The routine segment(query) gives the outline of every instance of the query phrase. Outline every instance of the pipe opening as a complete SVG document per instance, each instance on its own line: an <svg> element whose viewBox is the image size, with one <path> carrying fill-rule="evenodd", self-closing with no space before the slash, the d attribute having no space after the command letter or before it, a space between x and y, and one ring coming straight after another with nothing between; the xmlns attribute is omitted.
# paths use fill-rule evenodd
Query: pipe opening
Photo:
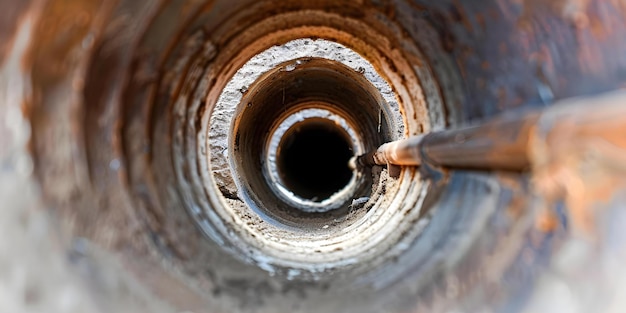
<svg viewBox="0 0 626 313"><path fill-rule="evenodd" d="M18 270L27 261L58 278L58 264L80 265L79 278L59 280L82 292L77 305L98 306L103 311L139 311L372 312L521 310L528 289L545 278L538 276L562 243L558 229L539 227L544 214L568 227L567 202L545 201L532 195L534 178L510 173L403 168L398 176L379 166L356 173L345 173L347 157L374 149L385 142L455 127L524 105L547 106L555 100L624 86L625 26L616 1L584 1L572 8L571 1L438 1L234 0L160 1L40 1L24 0L12 10L3 36L0 93L7 105L0 107L2 140L7 140L2 172L14 190L32 191L4 201L11 223L26 229L4 237L34 239L46 249L23 243L5 255L17 255L22 246L55 253L51 262L15 259ZM582 165L594 167L602 160L591 157ZM52 217L50 226L41 224L40 213ZM53 229L52 242L38 239ZM334 156L329 161L307 149ZM100 287L100 272L110 278ZM49 272L42 264L56 265Z"/></svg>
<svg viewBox="0 0 626 313"><path fill-rule="evenodd" d="M277 164L279 175L289 190L300 197L314 201L324 200L345 187L350 181L353 175L352 171L348 166L348 161L353 155L351 143L345 131L331 120L316 118L303 121L295 125L285 134L280 143Z"/></svg>
<svg viewBox="0 0 626 313"><path fill-rule="evenodd" d="M387 103L378 90L363 74L337 61L320 58L306 57L279 63L250 84L236 105L233 122L229 126L231 142L228 149L239 186L238 191L251 207L265 217L296 227L315 227L319 219L332 220L338 216L346 214L353 199L367 197L371 192L374 181L367 175L357 175L347 165L352 156L374 148L393 137L396 130L391 122L391 113L387 113Z"/></svg>

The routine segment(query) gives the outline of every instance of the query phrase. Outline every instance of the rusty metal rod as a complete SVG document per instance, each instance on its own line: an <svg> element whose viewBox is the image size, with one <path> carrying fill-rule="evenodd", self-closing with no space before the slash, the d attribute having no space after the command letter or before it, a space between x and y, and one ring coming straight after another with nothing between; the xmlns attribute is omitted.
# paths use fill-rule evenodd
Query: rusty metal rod
<svg viewBox="0 0 626 313"><path fill-rule="evenodd" d="M626 123L626 110L624 104L626 100L626 93L620 92L607 96L592 98L587 101L578 99L568 100L544 110L532 110L508 112L487 121L480 125L425 134L383 144L378 149L354 158L350 162L351 167L383 165L418 166L424 163L442 167L493 170L525 171L530 169L535 151L532 145L534 137L545 136L545 129L559 129L560 124L572 124L571 120L576 120L576 124L565 129L575 134L576 129L583 129L593 123L597 124L598 112L619 112L609 116L602 117L606 120L618 118ZM566 110L569 116L542 124L541 119L546 120L556 112ZM606 137L613 133L611 129L606 129L596 135L600 137ZM564 102L574 102L573 106Z"/></svg>
<svg viewBox="0 0 626 313"><path fill-rule="evenodd" d="M497 117L481 125L472 127L431 133L425 136L420 145L424 160L436 166L460 168L487 169L497 169L519 171L527 170L530 165L528 151L529 137L540 116L540 112L514 112Z"/></svg>
<svg viewBox="0 0 626 313"><path fill-rule="evenodd" d="M421 165L420 148L420 144L424 136L422 134L404 139L383 144L379 148L368 153L357 157L353 157L350 161L350 168L356 168L360 166L367 166L393 164L412 166L417 166Z"/></svg>
<svg viewBox="0 0 626 313"><path fill-rule="evenodd" d="M460 168L489 169L499 169L520 171L529 168L529 159L527 153L528 138L532 127L536 123L539 116L539 112L527 112L523 113L505 114L478 126L435 132L383 144L378 149L357 157L351 163L351 167L360 166L386 165L419 166L424 161L436 166Z"/></svg>

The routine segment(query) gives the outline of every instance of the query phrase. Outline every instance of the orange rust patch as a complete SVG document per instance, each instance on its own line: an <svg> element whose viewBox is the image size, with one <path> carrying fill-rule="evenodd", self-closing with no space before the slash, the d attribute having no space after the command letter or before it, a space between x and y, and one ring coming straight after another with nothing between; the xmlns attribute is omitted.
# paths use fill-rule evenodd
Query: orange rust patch
<svg viewBox="0 0 626 313"><path fill-rule="evenodd" d="M558 220L554 213L545 210L542 212L536 217L535 226L537 229L543 232L552 232L557 228L558 224Z"/></svg>

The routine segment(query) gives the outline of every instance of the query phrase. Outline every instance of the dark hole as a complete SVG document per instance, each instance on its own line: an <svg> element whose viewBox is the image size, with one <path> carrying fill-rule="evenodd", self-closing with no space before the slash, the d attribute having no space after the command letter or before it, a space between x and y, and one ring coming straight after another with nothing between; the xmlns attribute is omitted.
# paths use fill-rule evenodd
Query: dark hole
<svg viewBox="0 0 626 313"><path fill-rule="evenodd" d="M278 168L280 176L289 190L300 197L314 201L323 201L347 185L353 174L347 164L353 154L348 135L332 121L323 119L310 119L293 126L285 135L282 140L278 160Z"/></svg>

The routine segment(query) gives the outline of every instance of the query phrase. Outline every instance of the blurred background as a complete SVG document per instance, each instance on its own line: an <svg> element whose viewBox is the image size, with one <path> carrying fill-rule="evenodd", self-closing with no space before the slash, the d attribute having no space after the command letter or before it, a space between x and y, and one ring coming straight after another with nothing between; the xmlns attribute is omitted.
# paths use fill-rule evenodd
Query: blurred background
<svg viewBox="0 0 626 313"><path fill-rule="evenodd" d="M626 0L424 0L284 1L212 0L0 0L0 312L592 312L625 312L626 303L626 92Z"/></svg>

